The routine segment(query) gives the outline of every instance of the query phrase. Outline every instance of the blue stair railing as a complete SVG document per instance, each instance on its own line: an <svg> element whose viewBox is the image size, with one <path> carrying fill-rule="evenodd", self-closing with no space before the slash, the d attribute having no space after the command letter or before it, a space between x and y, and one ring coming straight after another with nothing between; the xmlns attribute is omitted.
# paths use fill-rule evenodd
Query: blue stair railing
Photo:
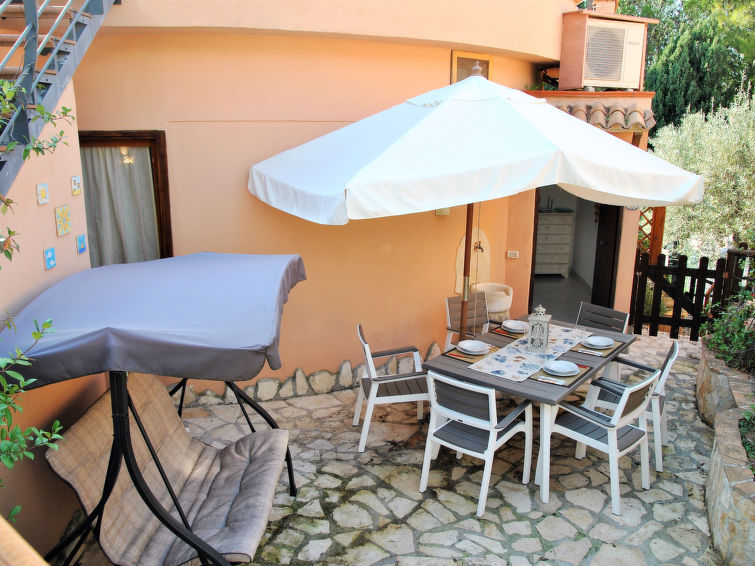
<svg viewBox="0 0 755 566"><path fill-rule="evenodd" d="M13 32L0 34L0 46L7 46L0 64L0 79L7 80L16 86L15 110L7 116L0 116L0 194L6 195L24 162L23 147L40 134L45 122L34 119L36 108L41 104L48 112L55 109L65 88L113 4L119 4L121 0L57 0L53 5L53 0L0 0L0 27Z"/></svg>

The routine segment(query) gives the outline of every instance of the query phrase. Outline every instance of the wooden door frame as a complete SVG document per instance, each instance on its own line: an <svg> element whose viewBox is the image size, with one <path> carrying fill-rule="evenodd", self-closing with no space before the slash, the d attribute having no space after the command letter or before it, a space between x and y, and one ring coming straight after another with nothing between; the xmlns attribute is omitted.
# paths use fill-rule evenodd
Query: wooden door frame
<svg viewBox="0 0 755 566"><path fill-rule="evenodd" d="M158 231L158 246L160 258L173 257L172 233L169 198L169 184L167 162L167 150L165 131L155 130L91 131L83 130L79 132L79 146L147 146L150 150L157 227Z"/></svg>

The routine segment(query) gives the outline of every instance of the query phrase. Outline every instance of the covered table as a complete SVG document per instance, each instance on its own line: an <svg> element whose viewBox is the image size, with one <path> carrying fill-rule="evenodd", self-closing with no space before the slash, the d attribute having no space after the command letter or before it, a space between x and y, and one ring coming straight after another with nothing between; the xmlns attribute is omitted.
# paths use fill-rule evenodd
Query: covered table
<svg viewBox="0 0 755 566"><path fill-rule="evenodd" d="M175 534L197 549L203 561L224 565L226 561L156 503L135 464L129 433L129 400L126 377L130 371L183 378L178 387L184 388L187 378L224 381L237 397L250 427L251 422L241 401L251 406L273 427L278 428L273 419L233 382L251 379L260 372L266 361L272 370L281 366L278 348L282 309L292 287L306 278L302 259L296 255L255 255L201 253L141 263L105 266L77 273L49 287L15 316L16 331L0 331L0 343L5 351L26 350L31 342L36 320L52 319L55 331L42 339L28 354L33 364L23 370L24 377L37 380L28 387L33 388L91 374L109 371L114 432L113 447L101 504L107 499L108 484L115 481L122 457L137 490L151 511ZM286 454L291 491L295 494L290 454ZM90 516L78 535L95 519Z"/></svg>

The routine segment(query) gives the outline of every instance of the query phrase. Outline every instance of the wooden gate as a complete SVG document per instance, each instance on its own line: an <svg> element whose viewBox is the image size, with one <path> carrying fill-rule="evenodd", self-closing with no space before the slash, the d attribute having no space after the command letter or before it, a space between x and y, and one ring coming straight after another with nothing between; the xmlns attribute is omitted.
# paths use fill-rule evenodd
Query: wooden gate
<svg viewBox="0 0 755 566"><path fill-rule="evenodd" d="M655 266L650 264L649 254L645 253L638 255L635 272L635 282L632 294L631 311L634 333L641 334L643 325L648 323L650 336L657 336L659 325L669 326L670 338L678 338L681 327L690 328L690 340L698 341L700 326L708 318L704 306L721 303L724 289L724 277L726 269L726 259L721 258L717 261L714 269L708 269L709 258L701 258L698 268L687 268L687 256L679 256L676 265L666 265L666 255L658 254Z"/></svg>

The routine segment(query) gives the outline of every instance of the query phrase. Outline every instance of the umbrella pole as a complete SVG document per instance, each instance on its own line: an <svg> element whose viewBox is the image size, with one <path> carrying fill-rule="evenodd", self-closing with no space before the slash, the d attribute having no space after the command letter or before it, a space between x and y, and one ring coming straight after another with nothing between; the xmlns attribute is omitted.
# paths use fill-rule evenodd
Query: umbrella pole
<svg viewBox="0 0 755 566"><path fill-rule="evenodd" d="M459 341L464 340L467 323L469 295L469 287L471 256L472 244L471 246L473 224L474 204L470 202L467 206L465 237L465 245L463 271L463 281L462 298L460 316Z"/></svg>

